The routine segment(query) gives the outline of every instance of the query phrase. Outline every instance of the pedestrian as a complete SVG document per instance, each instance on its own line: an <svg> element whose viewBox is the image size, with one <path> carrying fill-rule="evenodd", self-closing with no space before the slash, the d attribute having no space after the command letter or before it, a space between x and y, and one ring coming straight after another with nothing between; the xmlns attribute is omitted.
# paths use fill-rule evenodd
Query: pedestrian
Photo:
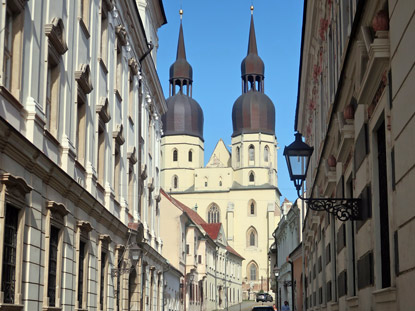
<svg viewBox="0 0 415 311"><path fill-rule="evenodd" d="M284 301L284 305L281 307L281 311L290 311L290 307L288 301Z"/></svg>
<svg viewBox="0 0 415 311"><path fill-rule="evenodd" d="M278 311L276 305L277 304L273 304L273 309L274 311Z"/></svg>

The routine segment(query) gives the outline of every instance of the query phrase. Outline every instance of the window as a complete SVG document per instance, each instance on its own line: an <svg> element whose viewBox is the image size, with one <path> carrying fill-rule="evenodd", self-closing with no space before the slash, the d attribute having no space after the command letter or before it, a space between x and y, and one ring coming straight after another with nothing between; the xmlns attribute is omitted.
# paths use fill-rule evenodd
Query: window
<svg viewBox="0 0 415 311"><path fill-rule="evenodd" d="M30 193L31 189L26 183L23 178L15 177L7 173L0 175L0 194L2 198L0 202L0 213L5 216L0 219L0 228L3 228L0 233L0 240L3 244L0 254L0 262L2 265L2 270L0 271L1 289L3 294L0 303L17 304L23 304L22 299L22 270L23 256L22 251L25 221L26 194Z"/></svg>
<svg viewBox="0 0 415 311"><path fill-rule="evenodd" d="M7 7L6 14L6 19L4 31L4 49L3 72L4 76L3 78L3 82L6 88L10 90L11 82L11 78L12 70L11 72L12 54L12 41L13 35L12 37L13 27L13 18L12 13L9 7Z"/></svg>
<svg viewBox="0 0 415 311"><path fill-rule="evenodd" d="M55 306L56 302L56 287L57 283L56 281L57 277L58 255L59 233L59 229L53 226L52 226L50 230L49 247L49 264L48 271L49 269L48 278L48 289L49 306Z"/></svg>
<svg viewBox="0 0 415 311"><path fill-rule="evenodd" d="M100 48L100 61L101 65L103 65L105 73L106 71L107 73L108 53L108 14L109 8L103 3L108 3L108 1L102 0L101 11L101 27Z"/></svg>
<svg viewBox="0 0 415 311"><path fill-rule="evenodd" d="M77 233L79 241L77 252L78 250L77 259L77 272L78 270L77 278L76 307L78 309L87 309L87 304L88 278L88 268L89 264L88 259L89 254L88 252L89 248L87 242L89 238L89 232L93 229L89 222L85 221L78 221L77 224L78 228Z"/></svg>
<svg viewBox="0 0 415 311"><path fill-rule="evenodd" d="M212 204L208 211L208 223L219 223L220 221L220 214L218 206L214 204Z"/></svg>
<svg viewBox="0 0 415 311"><path fill-rule="evenodd" d="M256 281L257 279L257 266L253 261L249 266L248 264L249 269L249 273L248 274L250 278L250 281Z"/></svg>
<svg viewBox="0 0 415 311"><path fill-rule="evenodd" d="M257 237L258 235L256 229L254 227L250 227L247 231L247 247L257 247Z"/></svg>
<svg viewBox="0 0 415 311"><path fill-rule="evenodd" d="M236 147L236 160L238 164L240 161L240 148L238 147Z"/></svg>
<svg viewBox="0 0 415 311"><path fill-rule="evenodd" d="M178 161L178 152L176 148L174 151L173 149L173 161L176 162Z"/></svg>
<svg viewBox="0 0 415 311"><path fill-rule="evenodd" d="M75 71L75 79L77 83L77 98L76 131L75 136L76 134L77 161L82 165L85 165L86 149L86 140L87 130L86 126L87 110L87 95L91 92L93 88L90 79L90 69L88 64L82 64L79 71Z"/></svg>
<svg viewBox="0 0 415 311"><path fill-rule="evenodd" d="M265 146L264 151L264 162L268 162L269 160L269 147L267 146Z"/></svg>
<svg viewBox="0 0 415 311"><path fill-rule="evenodd" d="M107 98L101 97L100 101L96 108L98 115L98 136L97 143L98 141L97 154L97 172L98 182L102 187L104 184L105 160L105 138L106 128L105 124L111 119L108 108L109 103Z"/></svg>
<svg viewBox="0 0 415 311"><path fill-rule="evenodd" d="M78 96L77 105L77 112L76 135L76 139L77 159L80 164L85 165L86 142L86 105L84 101L82 100L81 96Z"/></svg>
<svg viewBox="0 0 415 311"><path fill-rule="evenodd" d="M59 100L60 69L59 64L56 59L55 59L49 54L47 67L46 94L46 105L45 109L46 119L46 128L52 135L56 137L58 132Z"/></svg>
<svg viewBox="0 0 415 311"><path fill-rule="evenodd" d="M255 159L255 149L253 145L250 145L248 151L249 157L249 161L254 161Z"/></svg>
<svg viewBox="0 0 415 311"><path fill-rule="evenodd" d="M45 236L45 274L48 276L44 288L43 302L49 307L55 307L60 308L62 282L63 248L63 229L65 225L65 217L69 212L63 204L59 204L53 201L48 201L46 205L47 211L47 218L46 222L52 224L46 228Z"/></svg>
<svg viewBox="0 0 415 311"><path fill-rule="evenodd" d="M249 175L249 182L251 183L255 181L254 173L251 171Z"/></svg>
<svg viewBox="0 0 415 311"><path fill-rule="evenodd" d="M252 232L250 234L250 246L255 246L255 234L256 233Z"/></svg>
<svg viewBox="0 0 415 311"><path fill-rule="evenodd" d="M173 178L173 188L176 189L178 188L178 178L179 177L175 176Z"/></svg>
<svg viewBox="0 0 415 311"><path fill-rule="evenodd" d="M255 203L252 201L249 207L250 209L250 215L254 215L256 214L255 211Z"/></svg>
<svg viewBox="0 0 415 311"><path fill-rule="evenodd" d="M192 162L192 150L189 150L188 155L188 161L191 162Z"/></svg>
<svg viewBox="0 0 415 311"><path fill-rule="evenodd" d="M117 130L113 132L114 141L115 145L114 150L114 168L113 172L114 176L113 175L114 189L115 199L119 201L120 194L121 180L120 182L121 174L121 145L123 145L125 141L124 137L123 136L123 126L121 125L117 125Z"/></svg>
<svg viewBox="0 0 415 311"><path fill-rule="evenodd" d="M122 86L122 49L120 45L117 45L116 54L116 85L115 83L117 93L121 98Z"/></svg>
<svg viewBox="0 0 415 311"><path fill-rule="evenodd" d="M20 99L21 67L22 60L21 57L24 54L19 52L22 48L22 44L24 25L24 5L19 5L16 0L9 0L6 1L4 26L3 24L2 26L4 37L3 51L2 78L3 78L2 82L4 89L8 90L5 94L6 96L9 91L14 96L14 99Z"/></svg>
<svg viewBox="0 0 415 311"><path fill-rule="evenodd" d="M204 184L206 188L208 185L208 179L206 176L205 179Z"/></svg>
<svg viewBox="0 0 415 311"><path fill-rule="evenodd" d="M2 291L4 295L4 303L15 304L15 289L16 265L17 243L18 219L19 210L11 205L6 205L6 214L4 226L4 235L3 258L3 266L2 287Z"/></svg>
<svg viewBox="0 0 415 311"><path fill-rule="evenodd" d="M107 293L108 275L108 248L110 241L111 243L111 239L108 235L102 234L99 237L98 253L100 256L98 259L99 263L98 267L99 267L98 275L99 285L99 299L98 304L99 302L98 310L106 310Z"/></svg>
<svg viewBox="0 0 415 311"><path fill-rule="evenodd" d="M81 28L84 32L87 38L89 38L90 34L89 33L89 23L90 5L91 1L89 0L79 0L80 9L79 10L80 22Z"/></svg>

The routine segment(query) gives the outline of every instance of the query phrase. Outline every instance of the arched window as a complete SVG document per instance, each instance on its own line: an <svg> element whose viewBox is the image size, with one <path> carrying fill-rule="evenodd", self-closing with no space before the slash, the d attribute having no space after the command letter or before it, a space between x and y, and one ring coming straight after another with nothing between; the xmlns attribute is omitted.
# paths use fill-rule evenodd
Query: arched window
<svg viewBox="0 0 415 311"><path fill-rule="evenodd" d="M264 162L268 162L269 160L269 147L267 146L265 146L264 151Z"/></svg>
<svg viewBox="0 0 415 311"><path fill-rule="evenodd" d="M255 215L255 203L252 201L249 208L250 208L250 215Z"/></svg>
<svg viewBox="0 0 415 311"><path fill-rule="evenodd" d="M212 204L208 211L208 223L219 223L220 221L220 214L218 206L216 204Z"/></svg>
<svg viewBox="0 0 415 311"><path fill-rule="evenodd" d="M204 180L205 187L209 186L208 185L208 179L206 176Z"/></svg>
<svg viewBox="0 0 415 311"><path fill-rule="evenodd" d="M247 231L247 237L246 235L247 241L247 247L257 247L258 236L257 233L256 229L254 227L250 227Z"/></svg>
<svg viewBox="0 0 415 311"><path fill-rule="evenodd" d="M178 188L178 177L175 175L173 178L173 188L176 189Z"/></svg>
<svg viewBox="0 0 415 311"><path fill-rule="evenodd" d="M255 149L253 145L250 145L248 150L249 154L249 161L254 161L255 159Z"/></svg>
<svg viewBox="0 0 415 311"><path fill-rule="evenodd" d="M192 150L189 150L188 155L188 161L191 162L192 162Z"/></svg>
<svg viewBox="0 0 415 311"><path fill-rule="evenodd" d="M178 152L176 148L173 152L173 161L176 162L178 161Z"/></svg>
<svg viewBox="0 0 415 311"><path fill-rule="evenodd" d="M248 266L248 273L250 281L256 281L258 277L258 273L257 272L258 268L256 264L253 262L251 262Z"/></svg>
<svg viewBox="0 0 415 311"><path fill-rule="evenodd" d="M221 188L222 184L222 177L220 177L219 181L219 185Z"/></svg>
<svg viewBox="0 0 415 311"><path fill-rule="evenodd" d="M255 181L255 177L253 172L251 171L249 175L249 182L254 182Z"/></svg>
<svg viewBox="0 0 415 311"><path fill-rule="evenodd" d="M236 160L239 164L240 160L240 149L238 146L236 149Z"/></svg>

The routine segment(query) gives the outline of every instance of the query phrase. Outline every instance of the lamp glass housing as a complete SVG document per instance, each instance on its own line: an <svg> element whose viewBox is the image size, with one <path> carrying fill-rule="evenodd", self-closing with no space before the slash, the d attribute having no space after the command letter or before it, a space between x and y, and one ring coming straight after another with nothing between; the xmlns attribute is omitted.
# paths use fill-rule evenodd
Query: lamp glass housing
<svg viewBox="0 0 415 311"><path fill-rule="evenodd" d="M299 133L295 133L295 141L288 146L285 147L283 155L285 156L289 172L290 178L294 183L297 190L301 190L300 189L303 183L306 178L307 173L311 156L314 150L315 149L302 141L302 135Z"/></svg>
<svg viewBox="0 0 415 311"><path fill-rule="evenodd" d="M131 246L129 249L131 257L132 260L134 261L138 261L140 257L141 253L141 248L139 246L135 244L136 245Z"/></svg>

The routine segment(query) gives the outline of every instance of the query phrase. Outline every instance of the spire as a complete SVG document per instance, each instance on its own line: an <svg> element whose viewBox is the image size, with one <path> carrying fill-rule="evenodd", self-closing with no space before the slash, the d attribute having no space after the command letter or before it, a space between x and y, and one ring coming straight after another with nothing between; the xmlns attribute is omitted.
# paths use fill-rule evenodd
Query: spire
<svg viewBox="0 0 415 311"><path fill-rule="evenodd" d="M183 93L184 86L186 89L186 93L191 96L191 89L193 74L191 65L187 62L186 57L183 29L182 22L183 11L181 8L179 12L180 16L180 22L179 37L178 41L176 61L171 65L170 70L170 96L174 95L176 92L176 86L180 86L178 92Z"/></svg>
<svg viewBox="0 0 415 311"><path fill-rule="evenodd" d="M182 21L180 21L179 39L178 41L177 54L176 60L181 59L182 59L186 60L186 56L184 40L183 32ZM182 15L181 13L181 17L182 19Z"/></svg>
<svg viewBox="0 0 415 311"><path fill-rule="evenodd" d="M248 53L246 54L253 54L258 55L256 40L255 30L254 26L253 13L253 6L251 6L251 16L250 27L249 38L248 49Z"/></svg>
<svg viewBox="0 0 415 311"><path fill-rule="evenodd" d="M249 35L248 49L247 56L243 60L241 64L241 72L243 83L242 89L243 93L247 92L252 89L253 90L263 92L264 66L262 59L258 55L255 30L254 24L253 13L254 8L255 7L251 6L251 15Z"/></svg>

